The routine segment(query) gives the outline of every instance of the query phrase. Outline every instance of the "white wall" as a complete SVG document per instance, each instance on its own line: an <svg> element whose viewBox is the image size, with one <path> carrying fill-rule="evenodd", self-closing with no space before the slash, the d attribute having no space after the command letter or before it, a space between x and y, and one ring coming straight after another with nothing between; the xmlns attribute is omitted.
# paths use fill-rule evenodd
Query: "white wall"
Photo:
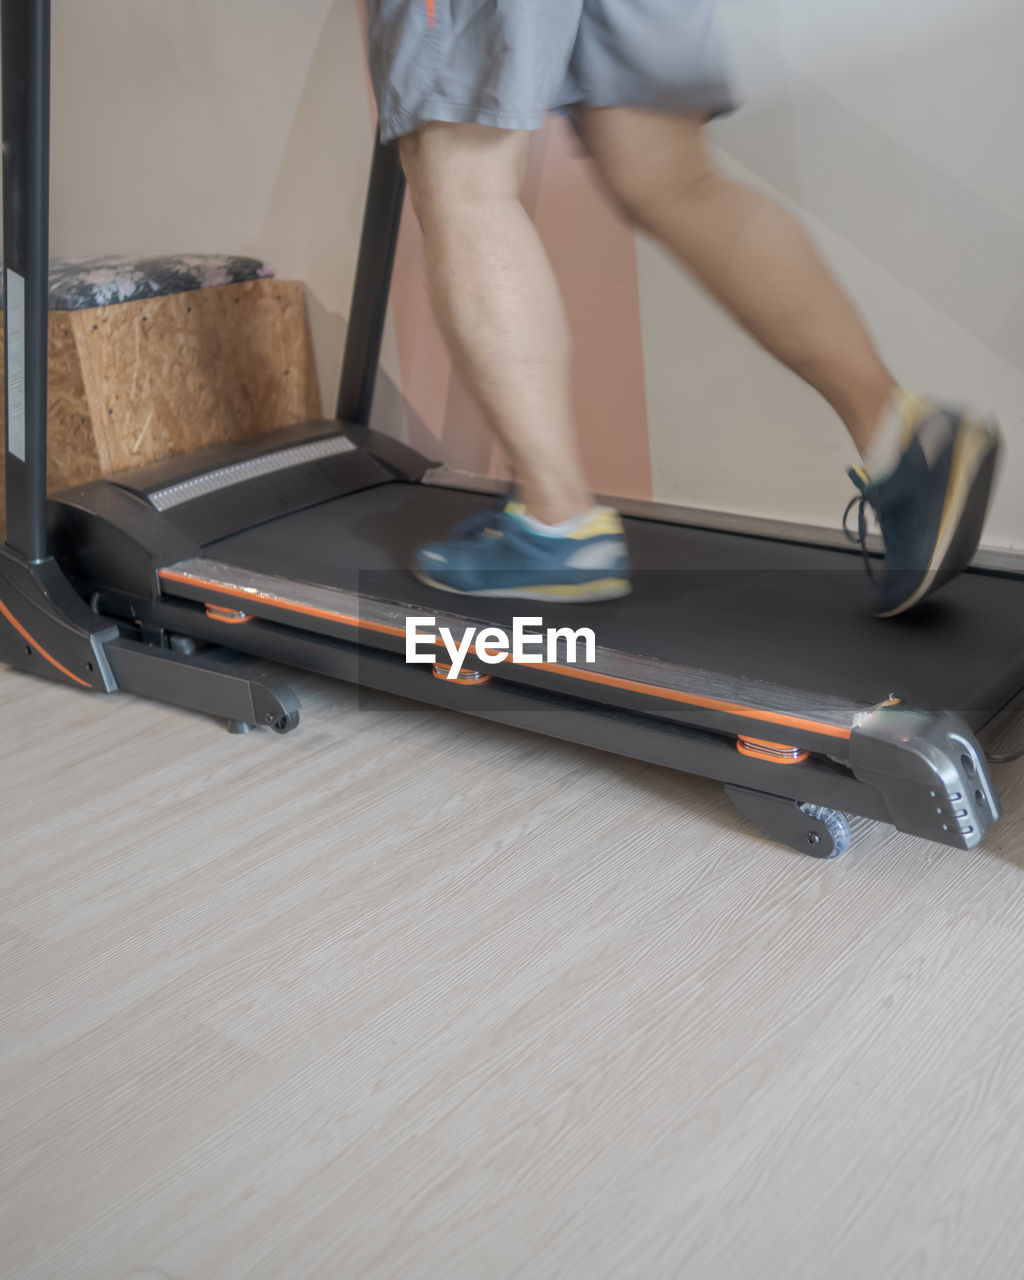
<svg viewBox="0 0 1024 1280"><path fill-rule="evenodd" d="M986 542L1024 548L1024 145L1024 4L1008 0L722 0L721 9L746 107L713 129L724 168L773 192L803 214L825 255L853 295L900 380L956 398L976 400L998 412L1010 437L1011 452ZM842 467L853 458L850 444L823 403L754 346L651 245L638 250L656 497L662 500L831 525L851 490Z"/></svg>
<svg viewBox="0 0 1024 1280"><path fill-rule="evenodd" d="M987 541L1024 547L1024 78L1024 7L1019 0L720 0L746 108L714 129L723 164L802 210L825 253L858 302L901 380L993 406L1010 432L1012 453ZM332 403L352 280L372 127L356 0L54 0L53 251L64 256L222 249L264 256L285 276L306 280L324 400ZM827 407L755 348L650 244L640 245L640 276L656 497L666 500L832 525L850 490L842 469L851 451ZM391 340L386 364L398 373Z"/></svg>

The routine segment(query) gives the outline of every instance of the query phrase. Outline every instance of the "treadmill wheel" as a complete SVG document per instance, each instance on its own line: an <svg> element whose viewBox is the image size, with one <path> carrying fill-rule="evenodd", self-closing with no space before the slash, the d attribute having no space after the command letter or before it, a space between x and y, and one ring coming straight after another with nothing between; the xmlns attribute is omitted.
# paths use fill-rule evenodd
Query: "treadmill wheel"
<svg viewBox="0 0 1024 1280"><path fill-rule="evenodd" d="M851 841L851 831L848 819L842 812L815 805L804 804L799 806L801 812L826 828L826 833L810 829L807 834L807 847L803 851L815 857L826 859L840 856L849 849Z"/></svg>
<svg viewBox="0 0 1024 1280"><path fill-rule="evenodd" d="M300 715L298 711L293 711L275 720L270 720L270 726L275 733L282 734L288 733L298 726L300 719Z"/></svg>

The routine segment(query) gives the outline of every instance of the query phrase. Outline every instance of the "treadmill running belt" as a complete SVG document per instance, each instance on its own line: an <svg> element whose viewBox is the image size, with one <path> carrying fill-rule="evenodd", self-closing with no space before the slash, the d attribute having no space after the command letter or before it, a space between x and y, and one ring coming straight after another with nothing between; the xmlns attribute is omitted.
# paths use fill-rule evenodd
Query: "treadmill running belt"
<svg viewBox="0 0 1024 1280"><path fill-rule="evenodd" d="M508 629L512 617L543 615L545 626L592 626L601 647L865 703L880 703L893 693L914 706L955 710L976 730L989 720L1024 683L1024 580L978 573L966 574L907 617L881 621L868 614L870 595L861 559L849 553L643 520L626 521L635 570L633 595L618 602L573 606L465 598L423 587L406 569L411 551L421 542L443 536L457 521L496 502L493 497L394 481L278 519L203 547L205 556L255 572L402 601L416 614L455 612Z"/></svg>

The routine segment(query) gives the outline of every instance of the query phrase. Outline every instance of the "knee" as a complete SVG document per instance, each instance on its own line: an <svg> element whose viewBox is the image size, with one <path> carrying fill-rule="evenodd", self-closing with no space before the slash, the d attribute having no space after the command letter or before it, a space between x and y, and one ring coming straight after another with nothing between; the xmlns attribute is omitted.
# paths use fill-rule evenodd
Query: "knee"
<svg viewBox="0 0 1024 1280"><path fill-rule="evenodd" d="M661 167L650 166L636 167L623 166L617 169L602 171L613 197L627 218L642 229L654 232L664 225L668 217L678 218L681 210L701 207L714 192L722 180L709 162L697 163L668 163Z"/></svg>
<svg viewBox="0 0 1024 1280"><path fill-rule="evenodd" d="M527 136L476 125L450 124L428 124L400 140L400 153L413 205L421 223L425 226L435 217L447 218L464 206L475 206L488 201L518 199L525 172Z"/></svg>

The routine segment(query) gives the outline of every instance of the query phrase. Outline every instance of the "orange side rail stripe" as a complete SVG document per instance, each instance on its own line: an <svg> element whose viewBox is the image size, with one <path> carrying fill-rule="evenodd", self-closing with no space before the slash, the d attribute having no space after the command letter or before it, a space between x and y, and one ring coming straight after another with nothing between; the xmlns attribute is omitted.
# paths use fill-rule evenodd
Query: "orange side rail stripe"
<svg viewBox="0 0 1024 1280"><path fill-rule="evenodd" d="M425 0L428 23L429 27L434 27L436 22L436 0Z"/></svg>
<svg viewBox="0 0 1024 1280"><path fill-rule="evenodd" d="M27 630L23 627L5 605L0 601L0 612L17 632L51 665L70 680L87 689L93 688L89 683L72 673L40 646Z"/></svg>
<svg viewBox="0 0 1024 1280"><path fill-rule="evenodd" d="M531 667L572 678L709 710L715 710L838 739L849 740L853 730L783 714L760 710L724 700L703 697L640 682L558 664L530 663ZM402 638L407 634L403 628L377 623L356 617L263 595L254 598L201 578L160 569L158 576L162 579L213 591L249 602L257 598L265 603L282 610ZM476 653L475 646L470 646L469 652Z"/></svg>
<svg viewBox="0 0 1024 1280"><path fill-rule="evenodd" d="M223 585L186 574L181 574L168 570L159 570L158 578L217 592L250 603L255 599L286 611L375 631L379 633L404 638L406 632L401 628L377 623L332 611L315 608L261 594L255 597L228 588Z"/></svg>
<svg viewBox="0 0 1024 1280"><path fill-rule="evenodd" d="M849 740L853 730L779 713L764 711L737 703L695 695L594 672L553 664L539 663L529 665L575 678L648 695L705 709L722 711L769 723L803 730L825 736Z"/></svg>

